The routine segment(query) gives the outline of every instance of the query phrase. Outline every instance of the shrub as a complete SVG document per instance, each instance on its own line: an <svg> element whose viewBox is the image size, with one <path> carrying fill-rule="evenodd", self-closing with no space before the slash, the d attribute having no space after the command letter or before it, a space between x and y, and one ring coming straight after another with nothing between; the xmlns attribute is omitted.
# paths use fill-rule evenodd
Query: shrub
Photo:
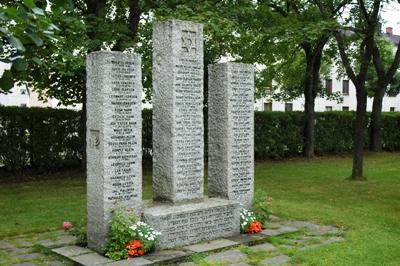
<svg viewBox="0 0 400 266"><path fill-rule="evenodd" d="M0 107L0 163L3 163L7 169L15 171L20 171L26 168L37 169L40 171L49 171L58 169L62 167L79 164L82 157L82 144L81 139L78 133L81 129L80 117L80 113L75 111L63 109L39 108Z"/></svg>
<svg viewBox="0 0 400 266"><path fill-rule="evenodd" d="M110 258L114 260L118 260L123 259L128 257L126 247L129 242L133 240L135 236L135 232L130 228L136 221L136 217L131 213L126 212L120 209L115 209L113 213L112 217L110 221L110 232L108 241L104 250L105 255Z"/></svg>
<svg viewBox="0 0 400 266"><path fill-rule="evenodd" d="M83 225L83 223L72 223L72 226L68 229L66 229L70 234L76 237L76 244L79 246L86 247L87 245L87 234L86 229Z"/></svg>
<svg viewBox="0 0 400 266"><path fill-rule="evenodd" d="M82 128L80 121L80 112L63 109L39 108L0 107L0 164L4 164L8 170L19 171L27 169L35 169L41 171L53 171L64 167L81 164L83 143L81 134ZM271 159L279 159L298 156L302 153L304 117L304 112L262 112L256 111L254 119L254 152L256 160ZM352 130L355 112L323 112L316 113L315 130L316 136L315 151L317 155L346 153L351 151L353 146L352 135ZM382 113L383 139L383 148L387 151L400 151L400 113ZM152 158L152 110L146 109L142 111L142 145L143 163L151 166ZM207 109L204 109L204 124L205 156L207 161ZM365 130L366 148L368 144L368 129ZM369 118L365 122L369 125Z"/></svg>
<svg viewBox="0 0 400 266"><path fill-rule="evenodd" d="M254 196L253 211L255 215L256 220L260 222L264 227L266 226L269 220L270 210L269 212L270 199L265 191L259 189L255 192Z"/></svg>

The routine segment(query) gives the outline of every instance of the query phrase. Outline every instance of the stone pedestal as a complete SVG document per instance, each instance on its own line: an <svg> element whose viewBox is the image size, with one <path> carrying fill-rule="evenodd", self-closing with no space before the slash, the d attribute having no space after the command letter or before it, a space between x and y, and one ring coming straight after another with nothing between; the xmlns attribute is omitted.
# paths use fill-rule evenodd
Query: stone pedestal
<svg viewBox="0 0 400 266"><path fill-rule="evenodd" d="M196 203L176 204L172 205L166 204L157 204L145 209L143 213L144 221L162 233L157 249L165 249L183 246L214 239L222 237L228 237L236 235L240 233L240 207L238 202L214 198L212 199L204 199L204 201Z"/></svg>
<svg viewBox="0 0 400 266"><path fill-rule="evenodd" d="M199 199L203 197L204 172L203 105L203 48L202 25L185 21L171 20L166 22L156 23L153 30L153 191L154 199L175 202Z"/></svg>
<svg viewBox="0 0 400 266"><path fill-rule="evenodd" d="M87 60L87 200L88 222L87 227L89 247L101 252L106 240L109 227L108 223L113 209L121 207L132 210L139 216L141 210L142 192L141 155L142 151L141 142L142 129L141 118L141 60L139 55L102 51L89 54Z"/></svg>
<svg viewBox="0 0 400 266"><path fill-rule="evenodd" d="M209 171L208 180L209 195L238 201L249 209L252 205L254 190L254 102L253 98L254 78L253 65L234 63L223 63L209 66L208 127L208 167Z"/></svg>

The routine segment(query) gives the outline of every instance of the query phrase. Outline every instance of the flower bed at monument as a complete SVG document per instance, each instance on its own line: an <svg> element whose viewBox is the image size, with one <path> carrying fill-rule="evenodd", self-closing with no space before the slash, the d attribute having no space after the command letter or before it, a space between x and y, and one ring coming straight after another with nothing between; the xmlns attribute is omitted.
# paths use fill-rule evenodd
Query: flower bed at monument
<svg viewBox="0 0 400 266"><path fill-rule="evenodd" d="M106 256L114 260L119 260L143 255L153 250L161 234L145 223L137 220L134 214L120 210L115 210L110 223L110 235L104 252Z"/></svg>
<svg viewBox="0 0 400 266"><path fill-rule="evenodd" d="M253 212L246 209L242 209L240 215L240 228L242 233L250 233L248 234L258 233L262 231L262 224L258 221L256 220L256 216Z"/></svg>
<svg viewBox="0 0 400 266"><path fill-rule="evenodd" d="M127 247L129 256L139 256L151 251L154 247L161 233L156 231L147 224L143 222L139 221L129 228L134 232L136 239L129 243ZM132 249L131 250L130 245L135 242L136 240L136 244L140 244L139 249L137 253L132 252L133 254L130 253Z"/></svg>

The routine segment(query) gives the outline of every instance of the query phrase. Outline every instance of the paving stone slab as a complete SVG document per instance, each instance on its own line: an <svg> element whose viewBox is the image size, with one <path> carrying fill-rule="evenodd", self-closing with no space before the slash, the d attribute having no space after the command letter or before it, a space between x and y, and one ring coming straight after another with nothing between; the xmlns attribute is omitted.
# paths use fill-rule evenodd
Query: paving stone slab
<svg viewBox="0 0 400 266"><path fill-rule="evenodd" d="M241 234L231 237L230 237L226 239L239 243L237 244L253 245L265 239L266 236L263 234Z"/></svg>
<svg viewBox="0 0 400 266"><path fill-rule="evenodd" d="M33 249L31 248L14 248L10 249L7 249L6 251L8 255L12 256L16 256L20 254L33 253Z"/></svg>
<svg viewBox="0 0 400 266"><path fill-rule="evenodd" d="M268 216L270 222L278 222L282 221L282 218L279 217L275 215L270 214L269 217Z"/></svg>
<svg viewBox="0 0 400 266"><path fill-rule="evenodd" d="M304 250L307 249L323 247L334 243L339 242L345 241L345 238L341 237L333 237L322 241L321 243L317 244L307 245L301 248L300 249L300 250Z"/></svg>
<svg viewBox="0 0 400 266"><path fill-rule="evenodd" d="M65 264L63 262L54 260L53 261L49 261L45 262L45 265L48 266L64 266Z"/></svg>
<svg viewBox="0 0 400 266"><path fill-rule="evenodd" d="M261 251L268 252L276 250L277 248L273 245L269 243L263 243L265 244L261 244L250 247L251 250L256 251Z"/></svg>
<svg viewBox="0 0 400 266"><path fill-rule="evenodd" d="M282 223L284 224L283 225L290 227L293 227L299 229L304 228L310 230L310 231L314 231L319 230L321 226L307 221L286 221Z"/></svg>
<svg viewBox="0 0 400 266"><path fill-rule="evenodd" d="M283 224L276 222L272 222L274 223L270 223L266 226L268 227L263 230L270 229L277 229L283 226Z"/></svg>
<svg viewBox="0 0 400 266"><path fill-rule="evenodd" d="M263 234L267 236L276 236L280 235L294 232L299 231L299 229L292 227L286 226L282 226L276 229L266 229L261 232L261 234Z"/></svg>
<svg viewBox="0 0 400 266"><path fill-rule="evenodd" d="M40 253L29 253L27 254L21 254L16 256L17 258L25 260L31 260L36 259L44 256Z"/></svg>
<svg viewBox="0 0 400 266"><path fill-rule="evenodd" d="M75 243L77 239L75 239L77 238L71 235L62 235L58 237L57 238L55 242L60 244L64 244Z"/></svg>
<svg viewBox="0 0 400 266"><path fill-rule="evenodd" d="M55 240L49 239L43 239L38 241L38 244L50 248L59 247L67 245L75 244L76 242L76 238L72 236L61 236Z"/></svg>
<svg viewBox="0 0 400 266"><path fill-rule="evenodd" d="M24 239L18 239L14 240L14 241L16 245L16 246L21 247L32 247L34 244L33 243L28 241Z"/></svg>
<svg viewBox="0 0 400 266"><path fill-rule="evenodd" d="M67 246L59 248L53 249L52 250L53 252L59 255L66 257L72 257L80 255L89 253L93 253L93 251L89 249L78 246Z"/></svg>
<svg viewBox="0 0 400 266"><path fill-rule="evenodd" d="M184 247L182 248L195 252L206 252L234 246L238 245L238 243L227 239L219 239L217 240L209 241L205 243L197 244Z"/></svg>
<svg viewBox="0 0 400 266"><path fill-rule="evenodd" d="M47 239L43 239L45 240L39 240L37 243L45 247L49 248L56 247L57 245L55 241Z"/></svg>
<svg viewBox="0 0 400 266"><path fill-rule="evenodd" d="M291 260L290 259L288 256L284 255L280 255L272 258L266 259L261 262L261 265L278 265L282 265L287 263Z"/></svg>
<svg viewBox="0 0 400 266"><path fill-rule="evenodd" d="M141 257L136 257L138 258L132 258L124 260L116 261L104 264L106 266L135 266L150 265L154 264L153 262L148 260Z"/></svg>
<svg viewBox="0 0 400 266"><path fill-rule="evenodd" d="M0 249L11 249L16 248L13 244L6 240L0 240Z"/></svg>
<svg viewBox="0 0 400 266"><path fill-rule="evenodd" d="M328 235L332 235L341 233L341 230L338 228L333 226L329 226L329 225L327 226L319 226L321 227L317 230L314 230L309 233L312 235L317 236Z"/></svg>
<svg viewBox="0 0 400 266"><path fill-rule="evenodd" d="M87 253L89 254L85 254L73 257L69 257L69 259L84 266L98 265L108 263L113 261L109 259L96 253Z"/></svg>
<svg viewBox="0 0 400 266"><path fill-rule="evenodd" d="M214 254L210 255L205 258L206 261L212 263L234 263L239 262L243 260L247 259L247 255L243 253L238 250L227 250Z"/></svg>
<svg viewBox="0 0 400 266"><path fill-rule="evenodd" d="M179 250L163 250L161 251L157 251L153 253L151 253L142 257L143 258L150 261L155 262L153 263L168 262L175 261L183 258L192 254L193 253L189 251Z"/></svg>
<svg viewBox="0 0 400 266"><path fill-rule="evenodd" d="M296 248L296 246L286 245L280 245L280 248L283 248L288 250L292 250Z"/></svg>

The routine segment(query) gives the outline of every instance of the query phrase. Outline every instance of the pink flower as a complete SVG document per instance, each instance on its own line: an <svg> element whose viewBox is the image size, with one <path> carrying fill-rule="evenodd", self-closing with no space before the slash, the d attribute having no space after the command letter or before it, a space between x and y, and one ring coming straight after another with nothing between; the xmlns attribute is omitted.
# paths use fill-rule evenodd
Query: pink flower
<svg viewBox="0 0 400 266"><path fill-rule="evenodd" d="M71 222L67 221L64 221L63 223L63 227L66 231L67 230L71 228L73 227L71 226L73 226Z"/></svg>

